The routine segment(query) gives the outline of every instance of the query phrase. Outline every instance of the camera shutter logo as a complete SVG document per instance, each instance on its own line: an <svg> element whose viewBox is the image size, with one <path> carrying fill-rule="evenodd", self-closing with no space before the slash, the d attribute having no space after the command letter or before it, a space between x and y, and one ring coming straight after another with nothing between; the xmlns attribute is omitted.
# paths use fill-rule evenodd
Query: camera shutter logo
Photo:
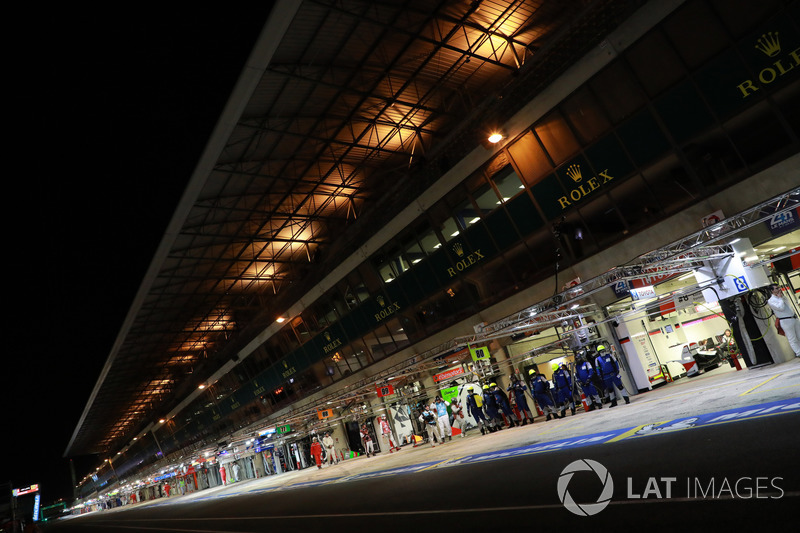
<svg viewBox="0 0 800 533"><path fill-rule="evenodd" d="M557 485L558 497L568 511L580 516L591 516L599 513L607 506L610 501L613 494L613 481L607 469L601 464L595 461L588 459L581 459L568 464L561 473ZM575 502L567 489L574 473L581 471L593 471L598 477L603 484L603 489L596 503L586 503L580 504Z"/></svg>

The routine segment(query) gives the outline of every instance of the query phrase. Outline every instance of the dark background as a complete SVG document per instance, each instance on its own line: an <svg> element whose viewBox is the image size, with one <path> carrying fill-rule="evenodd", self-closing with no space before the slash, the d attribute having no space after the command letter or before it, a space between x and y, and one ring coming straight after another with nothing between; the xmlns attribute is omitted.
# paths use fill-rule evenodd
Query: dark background
<svg viewBox="0 0 800 533"><path fill-rule="evenodd" d="M0 482L20 488L39 482L44 506L62 497L71 502L72 490L69 462L64 453L156 249L269 12L270 1L241 10L193 6L188 10L160 6L152 10L42 5L6 22L17 32L6 49L6 118L6 161L4 185L5 272L6 300L3 332L6 339L0 384L2 406ZM98 457L74 458L78 480L101 463Z"/></svg>

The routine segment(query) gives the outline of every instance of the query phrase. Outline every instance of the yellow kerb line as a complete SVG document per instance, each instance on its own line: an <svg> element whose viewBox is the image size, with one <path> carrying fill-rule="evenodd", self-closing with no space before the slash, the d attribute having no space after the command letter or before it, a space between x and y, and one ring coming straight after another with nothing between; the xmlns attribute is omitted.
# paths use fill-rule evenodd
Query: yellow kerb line
<svg viewBox="0 0 800 533"><path fill-rule="evenodd" d="M654 423L650 423L638 426L605 442L606 443L616 442L627 438L633 435L643 428L652 425L657 426L661 426L665 424L671 420L666 420L668 421L663 421Z"/></svg>
<svg viewBox="0 0 800 533"><path fill-rule="evenodd" d="M748 394L770 381L782 375L783 374L778 374L774 376L773 376L752 388L740 394L739 396L743 396Z"/></svg>
<svg viewBox="0 0 800 533"><path fill-rule="evenodd" d="M420 472L428 470L436 467L444 463L450 462L453 459L448 459L444 460L420 469L415 472Z"/></svg>

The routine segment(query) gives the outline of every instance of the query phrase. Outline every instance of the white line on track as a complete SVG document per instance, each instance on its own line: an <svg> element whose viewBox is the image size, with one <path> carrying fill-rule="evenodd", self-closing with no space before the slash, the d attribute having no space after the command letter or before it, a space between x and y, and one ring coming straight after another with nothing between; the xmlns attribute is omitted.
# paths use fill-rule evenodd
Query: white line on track
<svg viewBox="0 0 800 533"><path fill-rule="evenodd" d="M220 521L242 521L249 520L262 521L332 519L339 518L361 518L394 516L437 515L472 513L481 513L511 511L527 511L563 508L563 504L550 504L496 507L451 509L441 509L352 513L335 513L267 516L181 518L167 518L157 519L161 523L203 521L207 522ZM643 505L673 503L721 502L743 499L730 496L707 499L701 498L656 498L613 500L608 505ZM136 529L143 530L156 529L162 531L216 533L248 533L241 530L194 529L161 527L150 527L139 525L116 524L115 522L105 521L101 524L88 524L96 527L107 526L123 529ZM779 499L800 497L800 491L784 491ZM141 522L153 522L155 519L126 519L124 523Z"/></svg>

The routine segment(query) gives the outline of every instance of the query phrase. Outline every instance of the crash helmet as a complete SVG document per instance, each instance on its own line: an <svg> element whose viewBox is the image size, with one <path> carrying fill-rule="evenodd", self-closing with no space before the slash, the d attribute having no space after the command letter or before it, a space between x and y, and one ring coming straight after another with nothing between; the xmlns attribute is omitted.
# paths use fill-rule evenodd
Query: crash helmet
<svg viewBox="0 0 800 533"><path fill-rule="evenodd" d="M484 384L482 388L485 390L488 390L489 389L489 385Z"/></svg>
<svg viewBox="0 0 800 533"><path fill-rule="evenodd" d="M471 386L467 388L468 393L469 392L473 392L474 391L474 387Z"/></svg>
<svg viewBox="0 0 800 533"><path fill-rule="evenodd" d="M551 367L553 371L557 371L559 367L559 364L557 363L552 363Z"/></svg>
<svg viewBox="0 0 800 533"><path fill-rule="evenodd" d="M491 382L490 387L497 387L497 384L496 383L492 383Z"/></svg>
<svg viewBox="0 0 800 533"><path fill-rule="evenodd" d="M602 352L602 351L606 350L606 348L605 346L601 344L602 345L598 345L596 349L597 349L598 352Z"/></svg>
<svg viewBox="0 0 800 533"><path fill-rule="evenodd" d="M529 375L534 375L536 372L536 370L534 369L530 369L528 372Z"/></svg>

